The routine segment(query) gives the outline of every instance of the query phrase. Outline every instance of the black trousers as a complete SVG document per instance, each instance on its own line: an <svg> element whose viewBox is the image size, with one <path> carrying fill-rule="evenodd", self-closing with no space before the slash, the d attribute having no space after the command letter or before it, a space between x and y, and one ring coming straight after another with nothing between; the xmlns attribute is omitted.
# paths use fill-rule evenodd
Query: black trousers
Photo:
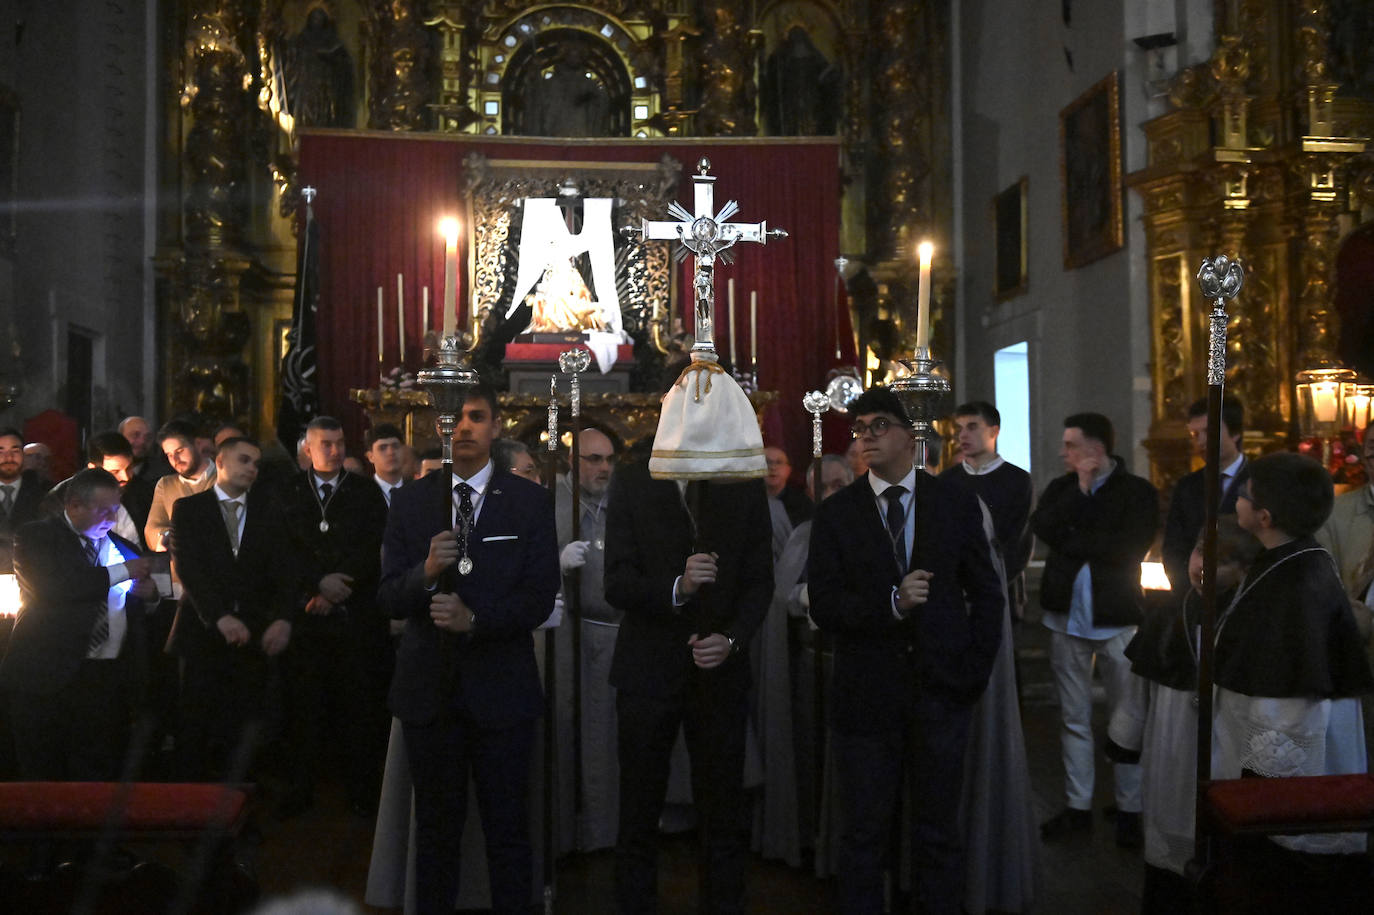
<svg viewBox="0 0 1374 915"><path fill-rule="evenodd" d="M416 894L418 915L452 915L459 888L461 839L467 811L469 773L474 781L486 847L493 913L528 913L533 893L533 864L528 807L530 758L535 722L527 721L506 729L485 729L450 711L427 725L403 723L403 732L414 789L416 833Z"/></svg>
<svg viewBox="0 0 1374 915"><path fill-rule="evenodd" d="M706 861L700 863L699 911L727 915L744 912L749 807L742 784L747 706L747 692L734 687L717 686L710 677L697 675L684 695L666 699L619 690L616 695L620 776L620 813L616 860L616 894L618 911L627 915L656 912L657 880L657 830L666 795L671 753L679 728L683 728L690 757L693 794L701 828L706 831Z"/></svg>
<svg viewBox="0 0 1374 915"><path fill-rule="evenodd" d="M251 768L263 741L269 679L276 661L265 656L257 641L241 647L228 646L216 633L196 632L197 638L184 652L182 686L179 706L174 774L177 779L187 781L242 780Z"/></svg>
<svg viewBox="0 0 1374 915"><path fill-rule="evenodd" d="M337 613L327 617L301 616L294 626L287 655L292 791L307 797L313 793L316 772L328 770L322 759L328 746L343 753L345 784L351 803L374 807L379 793L390 723L385 703L392 651L383 620L351 620Z"/></svg>
<svg viewBox="0 0 1374 915"><path fill-rule="evenodd" d="M70 681L59 691L48 696L12 691L8 705L20 777L29 780L52 781L119 781L130 732L129 677L128 665L123 660L84 660Z"/></svg>
<svg viewBox="0 0 1374 915"><path fill-rule="evenodd" d="M900 730L865 733L832 732L843 811L838 871L841 910L848 915L866 915L883 912L883 871L889 865L894 812L900 811L901 788L905 765L913 767L914 792L910 837L913 859L913 907L917 912L956 915L962 911L963 855L958 816L972 705L925 694L915 701L910 754L907 733Z"/></svg>

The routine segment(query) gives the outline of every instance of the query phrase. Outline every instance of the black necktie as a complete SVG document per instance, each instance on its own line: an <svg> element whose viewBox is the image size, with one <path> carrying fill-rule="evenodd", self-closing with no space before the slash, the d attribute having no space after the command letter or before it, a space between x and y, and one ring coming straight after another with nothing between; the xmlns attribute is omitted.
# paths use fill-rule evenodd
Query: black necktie
<svg viewBox="0 0 1374 915"><path fill-rule="evenodd" d="M320 488L321 498L322 502L328 502L333 490L333 486L329 483L322 483Z"/></svg>
<svg viewBox="0 0 1374 915"><path fill-rule="evenodd" d="M91 632L88 642L88 654L95 652L107 641L110 632L108 614L107 609L103 606ZM83 536L83 546L88 560L92 565L99 566L99 548L97 542Z"/></svg>
<svg viewBox="0 0 1374 915"><path fill-rule="evenodd" d="M0 509L3 513L4 518L8 519L12 513L14 501L14 496L13 485L7 484L0 487L3 492L0 496Z"/></svg>
<svg viewBox="0 0 1374 915"><path fill-rule="evenodd" d="M887 499L886 521L893 549L893 554L900 572L905 573L908 562L905 538L905 513L901 500L906 491L903 486L895 485L888 488L883 494Z"/></svg>
<svg viewBox="0 0 1374 915"><path fill-rule="evenodd" d="M465 545L472 525L473 512L472 495L474 491L472 487L465 482L460 482L455 487L455 491L459 498L458 511L458 532L460 544Z"/></svg>

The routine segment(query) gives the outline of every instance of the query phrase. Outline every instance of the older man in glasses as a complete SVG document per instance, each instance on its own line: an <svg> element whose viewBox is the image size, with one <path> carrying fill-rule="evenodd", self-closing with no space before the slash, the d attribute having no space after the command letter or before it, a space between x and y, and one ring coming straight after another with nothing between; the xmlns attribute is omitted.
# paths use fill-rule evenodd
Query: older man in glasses
<svg viewBox="0 0 1374 915"><path fill-rule="evenodd" d="M904 755L918 774L912 817L913 893L920 912L960 913L964 864L957 821L963 769L973 705L985 688L1000 642L1005 599L975 494L916 469L914 437L901 403L891 391L876 386L852 403L853 430L869 472L819 505L814 518L808 569L811 612L817 625L835 637L831 728L845 815L838 872L843 912L881 912L883 901L882 872L887 867L893 811L897 810Z"/></svg>

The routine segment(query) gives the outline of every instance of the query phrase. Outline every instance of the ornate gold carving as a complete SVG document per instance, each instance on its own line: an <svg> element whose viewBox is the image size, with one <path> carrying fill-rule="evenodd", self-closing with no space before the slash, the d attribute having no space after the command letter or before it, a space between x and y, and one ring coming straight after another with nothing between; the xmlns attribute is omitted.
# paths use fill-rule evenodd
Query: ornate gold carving
<svg viewBox="0 0 1374 915"><path fill-rule="evenodd" d="M873 188L870 209L879 220L870 239L870 247L882 255L909 258L914 234L920 222L928 222L933 215L929 210L927 181L931 170L930 121L933 111L929 95L932 34L922 26L930 20L928 5L924 0L882 0L875 11L875 31L869 46L879 74L873 88L873 138L881 156L877 165L879 178Z"/></svg>
<svg viewBox="0 0 1374 915"><path fill-rule="evenodd" d="M699 134L706 136L752 136L758 132L755 116L757 91L754 79L753 47L746 29L741 24L735 7L725 4L716 4L713 11L712 29L702 51L702 98L696 124Z"/></svg>
<svg viewBox="0 0 1374 915"><path fill-rule="evenodd" d="M373 0L366 29L372 51L369 73L369 128L400 131L423 130L430 124L429 104L431 93L427 78L432 56L429 31L418 21L418 0Z"/></svg>
<svg viewBox="0 0 1374 915"><path fill-rule="evenodd" d="M656 431L663 397L657 394L618 394L582 393L581 412L585 424L599 427L620 440L623 445L630 446L644 440L651 440ZM354 389L350 391L350 400L362 405L373 422L391 422L406 429L411 443L421 448L437 443L433 411L424 391L379 391L375 389ZM540 432L547 427L547 397L528 394L499 393L503 437L518 439L532 445L538 444ZM778 392L764 391L748 394L760 423L767 408L778 401Z"/></svg>
<svg viewBox="0 0 1374 915"><path fill-rule="evenodd" d="M1154 263L1155 359L1155 374L1154 383L1156 416L1182 416L1189 402L1189 387L1184 375L1185 367L1189 362L1189 335L1184 327L1191 317L1185 313L1184 277L1187 273L1180 255L1156 258Z"/></svg>
<svg viewBox="0 0 1374 915"><path fill-rule="evenodd" d="M1300 255L1298 281L1302 284L1297 304L1298 363L1302 369L1338 365L1335 344L1339 329L1339 318L1332 306L1330 281L1335 242L1339 230L1336 207L1329 202L1314 200L1309 202L1302 221L1305 242Z"/></svg>

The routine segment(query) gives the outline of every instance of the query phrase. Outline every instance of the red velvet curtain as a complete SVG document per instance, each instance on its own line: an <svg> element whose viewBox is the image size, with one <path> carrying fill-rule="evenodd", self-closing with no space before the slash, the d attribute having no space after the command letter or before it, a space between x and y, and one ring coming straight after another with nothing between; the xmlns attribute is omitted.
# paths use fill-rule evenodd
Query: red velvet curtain
<svg viewBox="0 0 1374 915"><path fill-rule="evenodd" d="M300 181L317 189L314 210L320 229L321 297L317 321L321 408L342 419L355 442L364 423L360 408L347 399L349 388L375 387L378 377L377 287L383 288L383 364L388 370L399 363L396 276L403 274L405 289L406 368L417 370L421 353L421 287L429 286L433 324L444 282L444 243L436 228L443 215L462 215L463 159L473 151L495 158L559 161L627 161L653 163L666 152L684 165L678 200L692 209L691 175L700 156L708 156L716 183L716 207L733 198L741 207L734 221L760 222L789 231L787 240L735 246L736 264L722 266L717 273L717 348L728 354L725 297L728 279L735 278L737 351L742 365L748 360L749 292L758 291L760 387L780 392L779 404L765 416L765 442L786 448L798 472L810 461L810 421L800 402L803 392L821 387L830 368L856 362L848 313L837 301L834 262L839 247L839 149L834 140L718 142L695 140L564 142L527 139L486 139L322 131L305 133L301 142ZM471 228L464 225L460 245L460 328L465 322L467 244ZM827 451L846 447L840 423L827 424ZM690 301L680 301L685 327L691 329ZM842 357L834 358L837 337Z"/></svg>

